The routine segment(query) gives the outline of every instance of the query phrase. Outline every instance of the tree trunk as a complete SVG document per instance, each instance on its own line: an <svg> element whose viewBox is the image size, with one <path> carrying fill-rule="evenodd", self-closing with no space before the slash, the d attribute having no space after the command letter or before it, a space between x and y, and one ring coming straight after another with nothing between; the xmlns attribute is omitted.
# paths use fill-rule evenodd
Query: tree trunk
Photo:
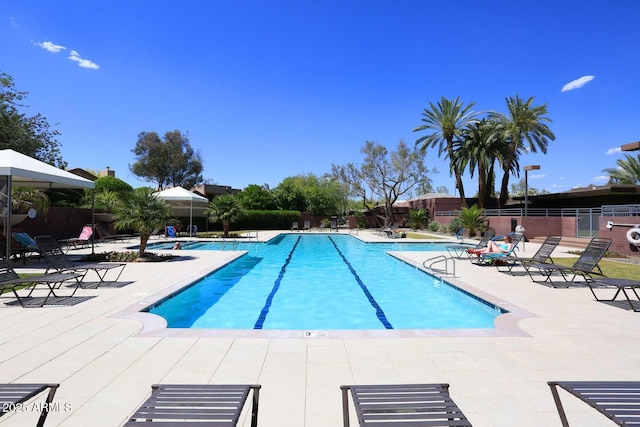
<svg viewBox="0 0 640 427"><path fill-rule="evenodd" d="M230 224L229 220L223 220L223 231L224 237L228 237L229 230L230 226Z"/></svg>
<svg viewBox="0 0 640 427"><path fill-rule="evenodd" d="M142 258L146 249L146 247L149 237L149 235L143 234L141 234L140 238L139 257Z"/></svg>

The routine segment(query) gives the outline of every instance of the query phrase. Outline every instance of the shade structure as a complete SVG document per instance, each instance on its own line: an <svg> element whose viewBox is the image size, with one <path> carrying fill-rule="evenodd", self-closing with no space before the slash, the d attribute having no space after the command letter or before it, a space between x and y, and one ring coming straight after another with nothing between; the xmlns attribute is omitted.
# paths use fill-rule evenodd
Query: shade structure
<svg viewBox="0 0 640 427"><path fill-rule="evenodd" d="M12 187L53 188L71 188L94 189L96 185L91 181L10 149L0 150L0 215L4 220L4 227L6 239L5 258L7 265L9 264L11 225L11 195Z"/></svg>
<svg viewBox="0 0 640 427"><path fill-rule="evenodd" d="M172 207L178 207L187 205L189 209L189 215L190 219L189 230L193 230L193 211L194 205L197 207L205 207L209 202L207 198L199 195L183 188L184 187L174 187L158 192L154 193L155 196L168 202Z"/></svg>

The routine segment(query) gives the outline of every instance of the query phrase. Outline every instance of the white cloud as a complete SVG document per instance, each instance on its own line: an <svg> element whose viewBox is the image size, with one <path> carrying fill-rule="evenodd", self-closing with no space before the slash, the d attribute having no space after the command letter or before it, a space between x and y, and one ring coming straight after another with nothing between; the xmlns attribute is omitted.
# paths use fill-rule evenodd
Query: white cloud
<svg viewBox="0 0 640 427"><path fill-rule="evenodd" d="M547 176L544 174L537 174L533 175L528 175L528 178L531 179L539 179L544 178Z"/></svg>
<svg viewBox="0 0 640 427"><path fill-rule="evenodd" d="M61 51L66 49L66 47L52 43L52 42L47 41L40 43L36 43L36 45L52 53L57 53Z"/></svg>
<svg viewBox="0 0 640 427"><path fill-rule="evenodd" d="M609 181L609 176L600 175L602 176L597 176L592 179L593 182L600 183L605 183Z"/></svg>
<svg viewBox="0 0 640 427"><path fill-rule="evenodd" d="M17 27L19 26L17 22L14 17L9 17L10 25L15 26L13 27Z"/></svg>
<svg viewBox="0 0 640 427"><path fill-rule="evenodd" d="M595 78L595 76L589 75L587 75L579 78L568 83L563 86L561 91L563 92L572 90L577 89L582 87L587 83L591 81Z"/></svg>
<svg viewBox="0 0 640 427"><path fill-rule="evenodd" d="M621 148L619 147L615 147L617 148L611 148L607 150L606 155L610 155L615 154L621 152Z"/></svg>
<svg viewBox="0 0 640 427"><path fill-rule="evenodd" d="M90 60L82 58L78 52L72 49L68 58L73 61L78 63L79 66L83 68L93 69L97 69L96 70L100 68L100 66L94 62Z"/></svg>

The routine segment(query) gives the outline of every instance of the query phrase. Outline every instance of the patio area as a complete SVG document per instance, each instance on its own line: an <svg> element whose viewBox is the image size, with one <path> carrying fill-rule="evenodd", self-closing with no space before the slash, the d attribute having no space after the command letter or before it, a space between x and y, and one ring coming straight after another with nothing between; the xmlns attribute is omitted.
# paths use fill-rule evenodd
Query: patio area
<svg viewBox="0 0 640 427"><path fill-rule="evenodd" d="M119 280L134 282L122 287L79 290L76 296L95 296L74 306L27 308L10 305L10 295L0 297L0 383L61 383L54 401L60 404L48 417L46 426L121 426L149 395L151 383L260 384L259 427L322 427L342 425L341 384L449 383L451 396L475 427L561 426L547 380L640 380L640 314L595 300L587 287L556 289L532 282L528 276L513 276L463 261L456 262L456 285L472 290L515 314L500 318L497 330L433 331L396 331L376 333L328 333L305 337L303 332L168 330L155 318L137 313L160 295L189 283L242 254L237 251L173 251L181 257L169 262L128 264ZM593 409L564 393L562 397L570 424L583 427L614 425ZM39 411L24 410L0 417L0 427L34 425ZM438 252L415 252L400 254L403 260L417 266ZM42 264L31 261L25 266L13 264L18 272L42 272ZM98 244L96 252L121 249L125 244ZM357 237L366 241L387 240L372 233L362 231ZM538 249L538 244L528 243L519 256L530 256ZM248 404L238 425L250 426ZM260 240L267 240L273 233L260 232ZM567 248L557 247L555 255L566 254ZM70 255L89 252L85 249L69 251ZM43 395L30 403L45 401Z"/></svg>

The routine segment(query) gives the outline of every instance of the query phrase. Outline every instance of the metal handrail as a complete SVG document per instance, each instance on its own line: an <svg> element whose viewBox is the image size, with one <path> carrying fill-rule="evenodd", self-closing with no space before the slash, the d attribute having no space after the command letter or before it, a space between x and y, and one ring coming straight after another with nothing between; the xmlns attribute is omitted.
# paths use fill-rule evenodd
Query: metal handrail
<svg viewBox="0 0 640 427"><path fill-rule="evenodd" d="M452 274L454 278L456 276L455 269L455 261L452 257L448 257L444 255L440 255L433 257L426 260L422 263L423 267L432 271L437 271L432 266L437 263L445 262L445 267L444 274L449 274L449 266L448 261L452 262L453 271ZM442 270L438 269L437 272L443 272ZM430 260L431 262L428 266L427 264Z"/></svg>

